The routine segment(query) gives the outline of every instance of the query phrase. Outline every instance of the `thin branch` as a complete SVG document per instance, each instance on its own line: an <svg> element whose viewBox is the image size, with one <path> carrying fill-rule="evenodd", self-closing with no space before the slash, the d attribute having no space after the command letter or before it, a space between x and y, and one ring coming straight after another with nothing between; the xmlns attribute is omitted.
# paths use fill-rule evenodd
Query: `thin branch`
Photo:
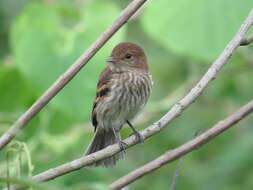
<svg viewBox="0 0 253 190"><path fill-rule="evenodd" d="M175 190L176 185L178 177L179 177L179 173L183 163L184 157L185 156L181 156L179 159L177 164L176 169L173 176L172 181L169 187L169 190ZM194 138L198 136L200 132L198 131L196 131L194 135Z"/></svg>
<svg viewBox="0 0 253 190"><path fill-rule="evenodd" d="M137 169L131 172L127 175L119 179L110 185L111 190L117 190L133 182L143 176L161 167L166 164L167 164L188 153L189 153L205 144L215 137L231 127L235 124L241 120L253 111L253 100L250 101L250 102L228 117L226 119L219 122L208 130L199 136L192 140L184 144L177 148L167 152L156 159Z"/></svg>
<svg viewBox="0 0 253 190"><path fill-rule="evenodd" d="M245 46L248 45L253 42L253 33L247 37L243 38L240 44L241 46Z"/></svg>
<svg viewBox="0 0 253 190"><path fill-rule="evenodd" d="M111 26L104 32L101 35L86 51L86 52L79 57L75 62L75 63L70 66L70 68L57 79L40 98L38 98L30 108L22 115L19 118L9 129L9 130L2 135L0 139L0 150L14 138L20 130L22 130L31 119L62 89L81 69L84 65L85 66L88 62L96 53L113 35L116 32L127 22L132 15L137 12L137 10L148 0L133 0L121 13Z"/></svg>
<svg viewBox="0 0 253 190"><path fill-rule="evenodd" d="M175 190L176 185L178 177L179 177L179 173L182 166L183 161L184 157L180 157L178 163L177 164L176 171L175 171L173 176L172 181L169 187L169 190Z"/></svg>

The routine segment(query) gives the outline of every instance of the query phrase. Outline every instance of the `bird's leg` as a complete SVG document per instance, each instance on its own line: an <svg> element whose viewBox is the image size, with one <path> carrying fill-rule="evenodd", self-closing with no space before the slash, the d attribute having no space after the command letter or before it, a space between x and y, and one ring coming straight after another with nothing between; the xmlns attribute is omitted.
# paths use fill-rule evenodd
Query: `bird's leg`
<svg viewBox="0 0 253 190"><path fill-rule="evenodd" d="M144 138L145 140L144 136L139 133L127 119L126 122L130 127L132 129L133 133L139 141L140 143L144 143Z"/></svg>
<svg viewBox="0 0 253 190"><path fill-rule="evenodd" d="M120 150L125 152L125 148L127 145L127 144L123 142L120 138L120 137L117 133L115 129L112 127L113 132L116 139L117 144L120 146Z"/></svg>

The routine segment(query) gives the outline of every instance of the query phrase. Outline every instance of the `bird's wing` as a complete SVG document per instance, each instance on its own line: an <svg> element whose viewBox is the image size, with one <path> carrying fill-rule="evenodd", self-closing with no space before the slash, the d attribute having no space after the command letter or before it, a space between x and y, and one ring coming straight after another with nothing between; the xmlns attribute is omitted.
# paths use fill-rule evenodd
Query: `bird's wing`
<svg viewBox="0 0 253 190"><path fill-rule="evenodd" d="M97 114L96 107L98 103L99 102L105 98L108 94L110 90L109 86L110 86L109 84L112 77L112 72L111 70L108 66L101 72L97 86L96 95L96 97L93 105L92 114L92 123L95 129L94 129L96 132L96 128L98 124L97 118Z"/></svg>

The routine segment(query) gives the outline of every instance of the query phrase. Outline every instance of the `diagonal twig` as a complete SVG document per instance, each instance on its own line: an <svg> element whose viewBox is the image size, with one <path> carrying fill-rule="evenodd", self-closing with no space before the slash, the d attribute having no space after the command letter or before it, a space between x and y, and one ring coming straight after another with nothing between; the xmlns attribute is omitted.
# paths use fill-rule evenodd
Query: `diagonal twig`
<svg viewBox="0 0 253 190"><path fill-rule="evenodd" d="M179 173L182 166L182 164L184 159L183 155L182 157L180 157L176 167L176 169L172 178L172 181L170 185L168 190L175 190L176 185L178 177L179 177Z"/></svg>
<svg viewBox="0 0 253 190"><path fill-rule="evenodd" d="M110 185L110 189L114 190L118 190L127 185L133 182L143 176L161 167L166 164L167 164L200 147L211 140L212 139L223 132L228 129L241 120L253 111L253 100L251 100L251 101L241 108L229 116L225 119L221 121L220 121L208 130L199 136L192 140L172 150L165 153L154 160L135 170L131 172L127 175L121 178L114 182Z"/></svg>
<svg viewBox="0 0 253 190"><path fill-rule="evenodd" d="M0 150L14 138L20 130L24 128L29 121L56 95L81 69L84 65L85 66L88 62L96 53L114 34L116 32L123 26L132 15L137 12L137 10L148 0L133 0L121 13L111 26L107 28L95 42L72 64L67 71L60 76L48 89L41 97L37 99L29 109L22 115L19 118L0 138Z"/></svg>
<svg viewBox="0 0 253 190"><path fill-rule="evenodd" d="M243 38L243 39L240 44L241 46L245 46L248 45L253 42L253 33L247 37Z"/></svg>
<svg viewBox="0 0 253 190"><path fill-rule="evenodd" d="M178 177L179 177L179 173L183 163L184 157L184 155L180 157L177 164L176 169L172 178L172 181L169 187L169 190L175 190L176 185ZM201 131L196 131L194 135L194 138L197 137L200 132Z"/></svg>

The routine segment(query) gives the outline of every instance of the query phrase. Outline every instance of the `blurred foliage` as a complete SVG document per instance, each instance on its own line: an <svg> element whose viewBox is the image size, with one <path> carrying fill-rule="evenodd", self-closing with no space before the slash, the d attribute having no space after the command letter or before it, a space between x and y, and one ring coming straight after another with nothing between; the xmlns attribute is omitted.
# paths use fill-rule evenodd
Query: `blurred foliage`
<svg viewBox="0 0 253 190"><path fill-rule="evenodd" d="M224 48L224 46L232 37L241 24L241 22L252 8L252 0L244 0L243 4L240 1L232 0L215 0L211 1L207 0L197 0L193 1L187 0L181 0L161 1L161 0L151 6L147 7L146 13L142 19L144 27L146 28L148 33L155 39L164 46L173 50L177 53L211 60L219 54ZM169 7L169 9L164 16L164 11L160 11L165 7ZM155 14L158 18L155 23L153 19Z"/></svg>
<svg viewBox="0 0 253 190"><path fill-rule="evenodd" d="M128 150L125 159L121 161L113 168L83 169L58 178L43 185L39 185L26 179L25 176L33 175L81 156L91 139L93 132L89 119L98 76L106 64L104 60L109 56L113 46L122 41L131 41L141 44L147 53L154 84L152 96L147 106L134 123L140 130L158 119L168 110L171 105L184 96L202 75L235 33L253 5L251 0L238 1L234 0L194 0L149 1L145 7L113 37L85 67L28 125L6 149L0 152L0 188L5 187L7 170L10 172L11 180L19 184L30 185L35 189L104 190L108 184L125 174L162 154L166 150L176 147L192 138L197 131L203 131L238 108L252 98L253 68L253 58L252 45L240 48L233 56L215 80L209 86L198 100L167 128L159 134L147 140L144 145L138 145ZM32 0L0 0L0 135L4 132L89 46L112 22L129 1L69 0ZM251 163L253 152L253 117L250 116L235 127L199 150L193 152L185 157L175 189L202 190L216 189L229 190L251 190L253 186L253 167ZM177 164L172 163L142 178L129 186L128 190L141 189L168 189ZM127 127L122 129L122 136L127 137L131 131ZM20 173L23 177L18 179Z"/></svg>

